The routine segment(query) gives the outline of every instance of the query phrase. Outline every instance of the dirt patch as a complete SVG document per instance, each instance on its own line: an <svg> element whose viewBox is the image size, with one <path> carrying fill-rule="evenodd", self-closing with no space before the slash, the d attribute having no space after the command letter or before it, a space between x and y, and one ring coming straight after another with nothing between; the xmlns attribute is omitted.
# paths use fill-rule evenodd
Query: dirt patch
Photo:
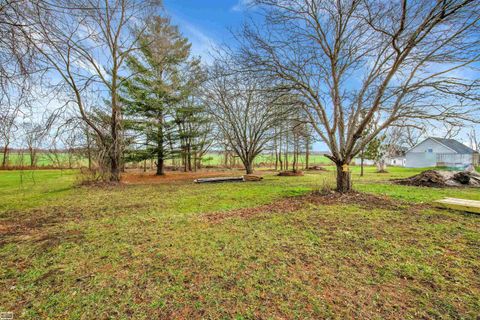
<svg viewBox="0 0 480 320"><path fill-rule="evenodd" d="M379 196L370 194L354 192L343 194L335 192L324 194L315 192L303 196L289 197L278 200L272 203L252 208L244 208L223 212L217 212L205 214L203 218L210 222L217 223L229 218L236 217L247 219L263 213L289 213L297 211L310 204L317 205L357 205L364 209L376 209L399 210L406 207L406 203L383 196Z"/></svg>
<svg viewBox="0 0 480 320"><path fill-rule="evenodd" d="M286 171L280 172L279 171L278 176L302 176L304 175L303 171L297 170L295 171Z"/></svg>
<svg viewBox="0 0 480 320"><path fill-rule="evenodd" d="M438 188L453 187L480 187L480 174L476 172L469 172L465 171L461 172L448 171L432 170L428 170L421 173L411 177L403 179L397 179L391 180L396 184L412 186L434 187Z"/></svg>
<svg viewBox="0 0 480 320"><path fill-rule="evenodd" d="M314 166L308 167L307 170L310 171L327 171L329 170L324 167L320 165L316 165Z"/></svg>
<svg viewBox="0 0 480 320"><path fill-rule="evenodd" d="M48 246L48 244L54 245L63 241L61 240L81 239L82 235L76 231L67 231L60 233L52 230L56 225L77 219L81 216L81 212L77 211L72 208L68 209L53 207L48 209L36 209L28 212L28 213L16 211L9 212L9 216L8 220L0 220L0 245L16 241L30 241L36 243L40 243Z"/></svg>

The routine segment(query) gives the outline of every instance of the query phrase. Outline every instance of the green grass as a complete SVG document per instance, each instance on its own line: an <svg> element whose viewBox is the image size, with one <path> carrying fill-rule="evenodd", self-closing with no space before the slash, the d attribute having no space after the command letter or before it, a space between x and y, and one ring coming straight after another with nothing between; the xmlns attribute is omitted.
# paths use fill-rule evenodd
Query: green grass
<svg viewBox="0 0 480 320"><path fill-rule="evenodd" d="M39 171L29 170L7 171L0 171L0 212L3 210L17 208L29 208L43 204L49 201L56 201L72 191L73 182L76 180L77 172L73 170L45 170Z"/></svg>
<svg viewBox="0 0 480 320"><path fill-rule="evenodd" d="M359 177L357 167L352 170L356 189L408 201L394 208L378 204L368 208L352 203L336 203L329 205L306 203L298 210L288 211L288 201L278 201L288 196L298 196L331 184L334 176L331 172L308 174L303 177L278 177L268 174L262 182L194 185L187 181L171 184L141 185L101 188L74 187L75 175L73 171L0 172L0 311L13 311L16 319L324 319L328 318L389 319L475 319L480 313L480 217L417 204L448 195L480 200L480 192L472 189L434 189L397 186L387 181L392 177L403 177L415 174L419 170L392 168L390 174L377 174L369 167L365 177ZM248 217L233 214L237 208L251 208L274 202L286 210L260 210ZM216 212L219 220L206 219Z"/></svg>

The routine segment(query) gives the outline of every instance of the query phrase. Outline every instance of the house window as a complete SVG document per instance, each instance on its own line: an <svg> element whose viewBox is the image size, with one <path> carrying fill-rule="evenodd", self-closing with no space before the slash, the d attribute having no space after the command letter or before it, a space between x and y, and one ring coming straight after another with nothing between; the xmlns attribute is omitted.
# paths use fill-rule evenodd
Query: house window
<svg viewBox="0 0 480 320"><path fill-rule="evenodd" d="M433 149L427 149L429 150L426 152L431 153L433 152Z"/></svg>

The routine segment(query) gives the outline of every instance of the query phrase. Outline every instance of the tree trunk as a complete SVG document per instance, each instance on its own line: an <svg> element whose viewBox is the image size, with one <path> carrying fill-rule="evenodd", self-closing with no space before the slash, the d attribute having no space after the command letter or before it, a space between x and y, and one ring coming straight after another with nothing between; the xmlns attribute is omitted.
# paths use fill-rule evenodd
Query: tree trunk
<svg viewBox="0 0 480 320"><path fill-rule="evenodd" d="M253 161L248 160L245 164L245 169L247 174L253 174L254 170L253 172Z"/></svg>
<svg viewBox="0 0 480 320"><path fill-rule="evenodd" d="M8 159L8 144L5 144L4 148L3 149L3 155L2 164L2 168L6 168Z"/></svg>
<svg viewBox="0 0 480 320"><path fill-rule="evenodd" d="M110 158L110 181L115 182L119 182L120 180L120 164L115 154L113 153Z"/></svg>
<svg viewBox="0 0 480 320"><path fill-rule="evenodd" d="M29 149L30 155L30 167L33 168L35 166L36 162L36 153L35 149L34 149L30 147Z"/></svg>
<svg viewBox="0 0 480 320"><path fill-rule="evenodd" d="M289 169L288 154L289 150L288 145L288 134L287 136L286 147L284 156L285 158L285 171L288 171Z"/></svg>
<svg viewBox="0 0 480 320"><path fill-rule="evenodd" d="M309 167L310 146L309 141L307 141L306 145L305 162L305 167L307 171Z"/></svg>
<svg viewBox="0 0 480 320"><path fill-rule="evenodd" d="M89 130L88 127L86 131L87 146L87 150L88 168L90 172L92 169L92 160L91 143Z"/></svg>
<svg viewBox="0 0 480 320"><path fill-rule="evenodd" d="M119 149L120 148L119 143L120 143L119 138L119 131L117 125L118 125L117 118L117 112L115 111L112 115L112 122L111 126L112 142L110 160L110 182L120 182L120 157L121 157Z"/></svg>
<svg viewBox="0 0 480 320"><path fill-rule="evenodd" d="M296 138L294 135L294 139L293 154L292 171L294 171L294 173L297 169L297 145Z"/></svg>
<svg viewBox="0 0 480 320"><path fill-rule="evenodd" d="M163 117L163 113L161 109L158 114L158 121L157 136L157 140L156 142L158 147L157 156L157 166L156 175L161 176L159 175L164 175L164 156L165 158L164 151L164 132L163 123L164 125Z"/></svg>
<svg viewBox="0 0 480 320"><path fill-rule="evenodd" d="M360 158L361 158L361 171L360 176L362 176L363 178L364 174L364 154L363 150L362 150Z"/></svg>
<svg viewBox="0 0 480 320"><path fill-rule="evenodd" d="M278 171L278 166L279 162L278 159L279 161L278 157L278 153L276 149L275 150L275 171Z"/></svg>
<svg viewBox="0 0 480 320"><path fill-rule="evenodd" d="M280 169L280 171L283 171L283 166L282 153L280 148L278 159L279 159Z"/></svg>
<svg viewBox="0 0 480 320"><path fill-rule="evenodd" d="M337 173L336 181L337 185L337 191L341 193L346 193L350 191L351 191L351 176L350 172L347 166L345 170L344 167L345 163L336 163Z"/></svg>
<svg viewBox="0 0 480 320"><path fill-rule="evenodd" d="M110 161L111 161L110 168L110 181L115 182L120 182L121 156L122 158L121 131L121 111L118 102L117 90L118 90L117 84L118 76L118 68L116 59L114 59L113 64L111 79L110 96L111 94L111 118L110 120L112 145L110 146L111 150ZM115 56L116 52L112 55Z"/></svg>
<svg viewBox="0 0 480 320"><path fill-rule="evenodd" d="M157 166L156 175L164 175L164 162L163 151L162 153L161 151L157 153Z"/></svg>
<svg viewBox="0 0 480 320"><path fill-rule="evenodd" d="M192 170L192 163L191 148L189 143L188 148L187 158L188 160L188 171L191 172Z"/></svg>
<svg viewBox="0 0 480 320"><path fill-rule="evenodd" d="M385 160L383 159L382 159L377 162L377 172L378 172L382 173L387 171L387 165Z"/></svg>

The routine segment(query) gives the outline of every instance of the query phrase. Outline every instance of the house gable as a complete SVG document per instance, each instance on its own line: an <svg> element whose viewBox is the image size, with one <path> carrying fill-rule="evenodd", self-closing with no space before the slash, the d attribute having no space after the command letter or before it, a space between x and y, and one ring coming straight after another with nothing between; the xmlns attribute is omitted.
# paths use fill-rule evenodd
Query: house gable
<svg viewBox="0 0 480 320"><path fill-rule="evenodd" d="M407 152L408 153L457 153L456 151L450 148L434 139L430 138L427 138L427 139L418 144Z"/></svg>

